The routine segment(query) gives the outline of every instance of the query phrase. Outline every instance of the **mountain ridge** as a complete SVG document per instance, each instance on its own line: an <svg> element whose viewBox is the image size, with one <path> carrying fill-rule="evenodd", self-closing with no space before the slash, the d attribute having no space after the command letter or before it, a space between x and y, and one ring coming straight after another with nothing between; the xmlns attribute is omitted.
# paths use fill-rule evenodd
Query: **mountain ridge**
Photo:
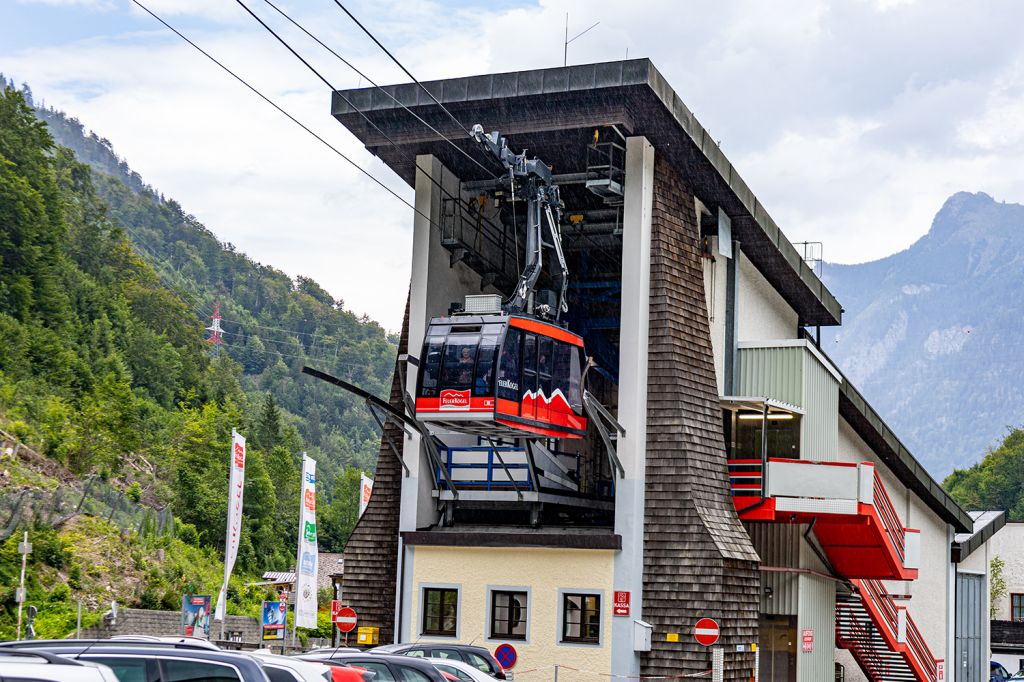
<svg viewBox="0 0 1024 682"><path fill-rule="evenodd" d="M948 198L935 216L928 232L906 249L872 262L851 265L825 264L822 280L845 306L843 327L822 330L824 347L931 472L939 477L978 460L1012 428L1024 421L1024 391L1012 381L1024 371L1024 343L1017 332L1024 307L1024 206L999 202L985 192L957 192Z"/></svg>

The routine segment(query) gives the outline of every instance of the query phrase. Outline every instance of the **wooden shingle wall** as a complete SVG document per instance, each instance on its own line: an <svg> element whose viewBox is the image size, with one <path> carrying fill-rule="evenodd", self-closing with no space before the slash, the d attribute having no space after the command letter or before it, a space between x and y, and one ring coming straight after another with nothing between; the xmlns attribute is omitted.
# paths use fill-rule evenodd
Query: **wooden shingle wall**
<svg viewBox="0 0 1024 682"><path fill-rule="evenodd" d="M700 617L714 617L721 625L727 680L752 680L755 659L749 645L757 641L760 583L757 554L733 507L729 491L720 406L713 359L693 195L663 157L656 160L653 193L645 517L643 618L654 626L653 648L642 660L642 675L678 675L710 669L710 651L694 641L692 627ZM679 633L679 642L667 642L667 633Z"/></svg>
<svg viewBox="0 0 1024 682"><path fill-rule="evenodd" d="M401 489L403 469L387 444L386 436L399 447L404 443L404 435L401 429L388 422L382 440L374 476L373 490L369 503L344 547L343 601L357 611L360 626L379 626L379 643L383 645L393 643ZM389 403L395 408L404 411L401 382L397 359ZM406 354L408 344L409 310L407 302L397 355Z"/></svg>

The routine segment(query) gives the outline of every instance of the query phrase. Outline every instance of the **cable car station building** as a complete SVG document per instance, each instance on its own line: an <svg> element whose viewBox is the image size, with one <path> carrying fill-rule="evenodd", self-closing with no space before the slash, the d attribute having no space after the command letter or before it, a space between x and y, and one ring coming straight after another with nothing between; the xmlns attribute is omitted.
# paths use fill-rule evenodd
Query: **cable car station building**
<svg viewBox="0 0 1024 682"><path fill-rule="evenodd" d="M513 645L519 657L513 672L559 665L561 679L590 679L594 674L683 676L710 670L713 656L724 657L725 680L832 680L839 661L848 680L982 680L988 662L968 660L969 638L988 626L983 606L957 605L958 563L970 552L951 550L955 535L973 533L973 519L946 496L815 342L819 327L840 325L842 308L782 232L712 139L648 59L451 79L417 84L334 92L333 115L415 190L411 287L390 404L401 411L435 409L434 442L389 423L385 429L372 498L345 551L344 598L385 641ZM511 296L526 257L526 204L494 188L503 168L480 151L465 129L478 123L546 163L562 195L561 243L569 273L564 338L528 324L494 323L501 301ZM521 430L554 408L557 393L577 420L558 438ZM721 635L711 649L695 640L695 624L704 617L716 620ZM547 261L537 288L558 289L558 277ZM526 396L495 409L504 389ZM582 339L590 365L579 364L574 337ZM459 412L473 407L473 420L459 424Z"/></svg>

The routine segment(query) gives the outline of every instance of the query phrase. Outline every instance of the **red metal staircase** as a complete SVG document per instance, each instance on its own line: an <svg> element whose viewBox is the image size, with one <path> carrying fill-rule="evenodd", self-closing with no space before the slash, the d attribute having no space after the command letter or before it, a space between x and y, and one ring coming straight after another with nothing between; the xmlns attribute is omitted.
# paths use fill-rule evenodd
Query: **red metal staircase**
<svg viewBox="0 0 1024 682"><path fill-rule="evenodd" d="M872 682L934 682L938 681L937 662L905 608L896 606L880 580L851 580L857 591L844 595L837 595L836 608L836 645L849 651Z"/></svg>

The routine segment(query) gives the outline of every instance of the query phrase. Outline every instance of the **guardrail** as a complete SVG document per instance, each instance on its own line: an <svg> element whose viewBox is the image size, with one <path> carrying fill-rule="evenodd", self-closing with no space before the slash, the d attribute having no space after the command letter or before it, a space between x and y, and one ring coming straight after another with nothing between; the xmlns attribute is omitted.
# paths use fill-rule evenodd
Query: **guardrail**
<svg viewBox="0 0 1024 682"><path fill-rule="evenodd" d="M535 476L529 454L525 449L512 447L466 446L440 446L439 450L440 460L448 475L446 479L439 466L435 477L441 490L449 488L448 479L456 488L488 491L509 490L520 492L536 490Z"/></svg>
<svg viewBox="0 0 1024 682"><path fill-rule="evenodd" d="M903 652L911 667L920 678L929 682L937 680L937 661L905 607L896 607L881 581L869 579L852 581L858 588L863 596L863 602L891 648Z"/></svg>

